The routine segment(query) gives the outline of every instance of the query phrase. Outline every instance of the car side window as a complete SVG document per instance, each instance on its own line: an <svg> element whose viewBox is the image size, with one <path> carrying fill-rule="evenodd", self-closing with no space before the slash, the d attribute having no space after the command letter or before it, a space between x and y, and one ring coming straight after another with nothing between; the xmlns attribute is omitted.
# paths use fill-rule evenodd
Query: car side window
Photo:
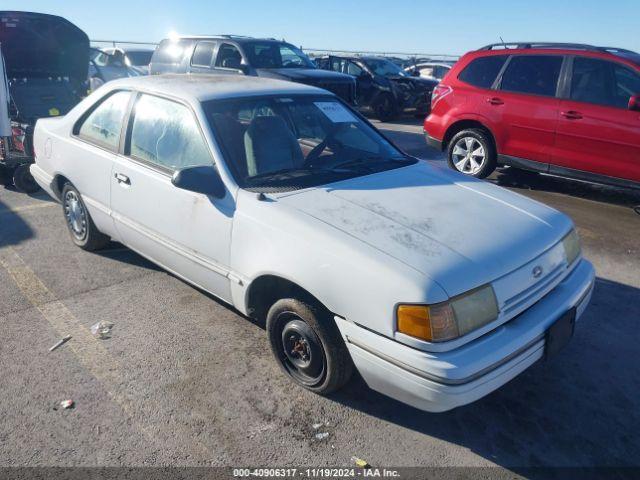
<svg viewBox="0 0 640 480"><path fill-rule="evenodd" d="M131 94L129 91L117 91L101 101L82 122L77 132L78 136L93 143L106 147L117 152L118 149L122 125L125 114Z"/></svg>
<svg viewBox="0 0 640 480"><path fill-rule="evenodd" d="M197 44L195 48L192 56L191 63L194 66L206 67L210 67L212 62L215 46L215 42L204 41Z"/></svg>
<svg viewBox="0 0 640 480"><path fill-rule="evenodd" d="M430 66L428 67L424 67L420 69L420 75L424 77L433 77L434 75L434 68Z"/></svg>
<svg viewBox="0 0 640 480"><path fill-rule="evenodd" d="M500 89L505 91L546 96L555 96L556 94L559 76L563 61L563 56L545 55L528 55L526 56L516 56L512 58L503 75Z"/></svg>
<svg viewBox="0 0 640 480"><path fill-rule="evenodd" d="M640 75L626 67L616 64L614 66L614 76L615 86L614 95L616 106L623 108L628 108L630 97L637 95L640 95Z"/></svg>
<svg viewBox="0 0 640 480"><path fill-rule="evenodd" d="M242 58L241 54L236 46L229 44L225 43L220 46L217 57L215 65L217 67L235 69L241 68Z"/></svg>
<svg viewBox="0 0 640 480"><path fill-rule="evenodd" d="M492 86L495 80L507 59L507 55L501 55L497 56L490 56L478 58L470 62L459 75L458 79L463 82L467 83L476 87L488 89Z"/></svg>
<svg viewBox="0 0 640 480"><path fill-rule="evenodd" d="M127 151L131 157L160 167L164 170L169 171L191 166L209 165L213 163L210 154L195 117L190 109L179 103L166 99L150 95L142 94L135 104L129 144Z"/></svg>
<svg viewBox="0 0 640 480"><path fill-rule="evenodd" d="M609 61L584 57L575 57L573 64L573 71L571 85L570 98L576 101L627 109L630 96L640 94L640 76L627 68Z"/></svg>
<svg viewBox="0 0 640 480"><path fill-rule="evenodd" d="M356 76L356 77L361 75L363 71L363 69L359 66L353 62L349 61L347 65L347 69L346 73L350 75Z"/></svg>

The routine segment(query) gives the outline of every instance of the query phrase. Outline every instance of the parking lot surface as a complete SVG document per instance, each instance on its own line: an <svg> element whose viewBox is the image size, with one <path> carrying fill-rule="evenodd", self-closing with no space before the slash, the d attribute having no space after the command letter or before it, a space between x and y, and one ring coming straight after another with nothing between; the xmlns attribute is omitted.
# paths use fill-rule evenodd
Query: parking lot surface
<svg viewBox="0 0 640 480"><path fill-rule="evenodd" d="M0 186L0 404L0 466L211 466L350 466L354 455L376 466L502 466L515 470L528 466L627 466L640 464L640 365L637 355L640 335L640 218L631 207L640 204L640 194L537 175L505 171L495 173L489 180L569 213L578 227L586 257L594 263L598 278L592 302L568 347L550 363L539 363L497 391L475 403L443 414L427 414L377 394L356 377L345 389L325 399L293 385L279 370L271 355L263 325L246 318L116 243L95 254L76 248L69 239L59 205L39 193L30 197ZM405 120L376 126L409 153L445 167L441 154L425 146L419 122ZM101 319L115 323L110 340L95 340L89 328ZM49 348L66 334L74 338L51 354ZM59 401L73 398L75 409L59 409Z"/></svg>

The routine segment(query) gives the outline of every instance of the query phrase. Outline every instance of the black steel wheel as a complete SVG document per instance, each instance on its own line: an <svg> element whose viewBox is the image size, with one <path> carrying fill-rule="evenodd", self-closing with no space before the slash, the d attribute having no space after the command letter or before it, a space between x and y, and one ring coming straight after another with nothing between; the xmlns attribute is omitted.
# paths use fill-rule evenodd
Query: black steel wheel
<svg viewBox="0 0 640 480"><path fill-rule="evenodd" d="M334 321L325 309L310 302L290 298L278 300L270 309L267 316L267 329L273 354L284 372L296 383L316 393L326 394L341 388L349 379L353 370L351 358Z"/></svg>

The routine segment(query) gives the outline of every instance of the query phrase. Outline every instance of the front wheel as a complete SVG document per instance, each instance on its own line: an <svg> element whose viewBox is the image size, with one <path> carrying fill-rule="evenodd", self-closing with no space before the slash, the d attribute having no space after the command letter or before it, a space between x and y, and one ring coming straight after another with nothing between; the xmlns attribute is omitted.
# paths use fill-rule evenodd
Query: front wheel
<svg viewBox="0 0 640 480"><path fill-rule="evenodd" d="M28 164L23 164L16 167L13 173L13 184L17 190L23 193L34 193L41 189L31 174L29 169L30 165Z"/></svg>
<svg viewBox="0 0 640 480"><path fill-rule="evenodd" d="M497 155L493 143L486 132L480 129L467 129L456 134L451 140L448 145L448 162L450 167L462 173L478 178L484 178L488 176L495 170L497 162Z"/></svg>
<svg viewBox="0 0 640 480"><path fill-rule="evenodd" d="M383 122L391 121L397 117L397 113L392 96L388 94L384 94L379 96L374 105L373 110L375 117L379 120Z"/></svg>
<svg viewBox="0 0 640 480"><path fill-rule="evenodd" d="M338 389L348 382L353 370L353 365L347 349L335 323L328 312L311 304L300 300L290 298L277 301L268 312L266 325L272 350L281 368L294 382L315 393L328 394Z"/></svg>

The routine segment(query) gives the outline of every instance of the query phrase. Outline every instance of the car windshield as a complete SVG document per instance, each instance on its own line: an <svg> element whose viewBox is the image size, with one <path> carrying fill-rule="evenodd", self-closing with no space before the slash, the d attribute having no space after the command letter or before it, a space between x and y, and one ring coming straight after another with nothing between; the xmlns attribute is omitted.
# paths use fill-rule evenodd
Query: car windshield
<svg viewBox="0 0 640 480"><path fill-rule="evenodd" d="M408 157L398 150L353 111L333 96L295 95L291 96L266 96L205 102L204 107L210 124L228 165L239 185L245 189L258 192L288 191L317 186L413 164L416 160Z"/></svg>
<svg viewBox="0 0 640 480"><path fill-rule="evenodd" d="M152 54L153 56L153 51L127 51L126 54L127 58L132 66L145 66L149 64L151 60Z"/></svg>
<svg viewBox="0 0 640 480"><path fill-rule="evenodd" d="M260 42L260 41L242 43L243 47L251 65L255 68L316 68L312 61L300 50L294 46L286 43L271 41Z"/></svg>
<svg viewBox="0 0 640 480"><path fill-rule="evenodd" d="M408 76L406 72L397 65L390 61L385 59L373 59L369 58L364 60L364 61L367 66L374 74L382 76Z"/></svg>

